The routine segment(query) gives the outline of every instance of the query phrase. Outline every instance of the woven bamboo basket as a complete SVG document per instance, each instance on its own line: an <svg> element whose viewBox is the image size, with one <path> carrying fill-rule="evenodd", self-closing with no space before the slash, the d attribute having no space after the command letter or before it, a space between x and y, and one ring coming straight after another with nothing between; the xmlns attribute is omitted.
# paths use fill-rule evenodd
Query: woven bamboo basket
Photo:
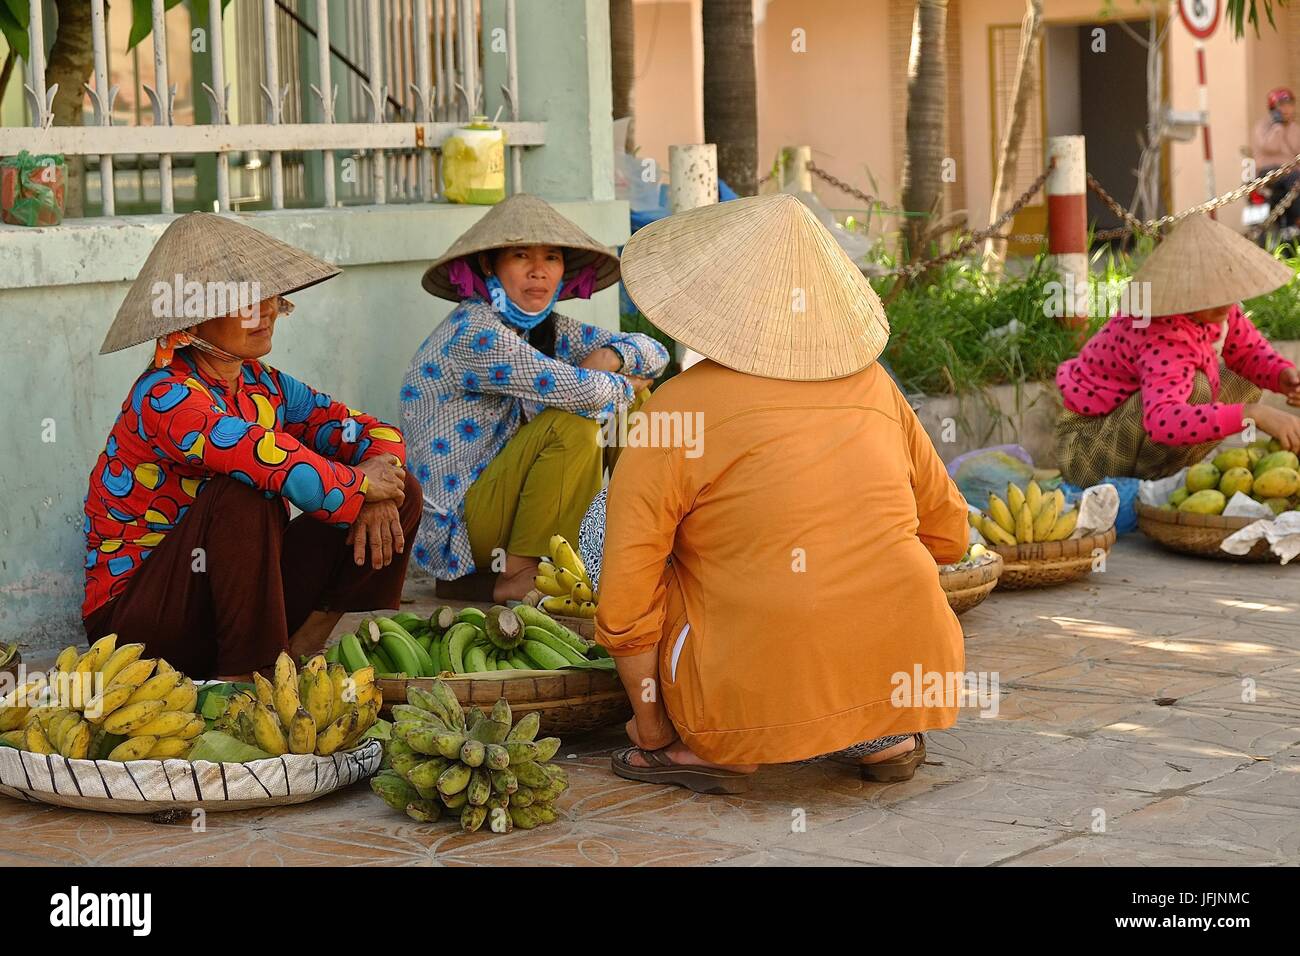
<svg viewBox="0 0 1300 956"><path fill-rule="evenodd" d="M446 683L464 707L478 706L486 712L502 696L508 701L515 719L535 711L540 713L542 734L559 736L596 730L625 721L633 714L626 693L616 673L609 671L585 670L507 672L510 676L473 677L461 676L446 678ZM403 680L376 680L383 694L385 717L393 704L406 703L408 686L431 689L433 678L416 678Z"/></svg>
<svg viewBox="0 0 1300 956"><path fill-rule="evenodd" d="M1240 562L1263 562L1280 560L1271 550L1266 540L1258 541L1247 554L1239 556L1223 551L1220 546L1228 536L1258 519L1243 517L1227 517L1165 510L1139 502L1137 506L1139 530L1166 549L1188 554Z"/></svg>
<svg viewBox="0 0 1300 956"><path fill-rule="evenodd" d="M1100 549L1108 552L1116 540L1116 530L1112 527L1107 533L1054 542L1039 542L1009 546L997 546L996 550L1006 562L996 587L1003 589L1023 589L1051 586L1077 580L1091 573L1095 550Z"/></svg>
<svg viewBox="0 0 1300 956"><path fill-rule="evenodd" d="M992 559L970 568L946 570L940 570L940 582L952 610L958 615L970 610L984 601L997 585L1004 568L1004 560L997 552L989 551L988 555Z"/></svg>

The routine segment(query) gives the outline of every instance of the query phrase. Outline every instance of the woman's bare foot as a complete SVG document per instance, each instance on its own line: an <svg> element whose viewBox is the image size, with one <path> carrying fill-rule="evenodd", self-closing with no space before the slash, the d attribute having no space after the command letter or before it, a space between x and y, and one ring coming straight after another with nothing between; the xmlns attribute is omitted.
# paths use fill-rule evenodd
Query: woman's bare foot
<svg viewBox="0 0 1300 956"><path fill-rule="evenodd" d="M743 774L754 773L759 765L754 764L746 765L728 765L715 763L702 759L687 747L682 741L678 740L671 744L663 751L669 760L676 764L683 765L698 766L721 769ZM639 767L648 767L653 766L642 757L639 751L635 751L626 759L629 764Z"/></svg>
<svg viewBox="0 0 1300 956"><path fill-rule="evenodd" d="M509 600L522 600L533 588L539 565L539 558L507 554L505 569L499 573L494 583L493 600L499 604Z"/></svg>
<svg viewBox="0 0 1300 956"><path fill-rule="evenodd" d="M289 650L290 656L296 660L301 657L313 655L324 648L335 626L343 615L343 612L317 610L312 612L296 632L290 637Z"/></svg>
<svg viewBox="0 0 1300 956"><path fill-rule="evenodd" d="M916 748L916 736L911 736L901 743L882 751L864 757L859 760L860 764L868 765L876 763L909 753Z"/></svg>

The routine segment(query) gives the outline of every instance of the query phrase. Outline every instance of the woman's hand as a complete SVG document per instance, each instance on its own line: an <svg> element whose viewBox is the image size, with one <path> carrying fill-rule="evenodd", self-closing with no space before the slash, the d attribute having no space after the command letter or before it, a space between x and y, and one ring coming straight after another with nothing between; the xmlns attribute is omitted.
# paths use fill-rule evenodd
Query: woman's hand
<svg viewBox="0 0 1300 956"><path fill-rule="evenodd" d="M376 571L391 564L395 554L403 553L405 543L397 504L390 500L364 503L358 515L349 530L346 543L353 547L355 564L361 566L365 565L367 545L370 549L371 565Z"/></svg>
<svg viewBox="0 0 1300 956"><path fill-rule="evenodd" d="M629 375L624 377L631 383L634 393L639 395L642 391L650 388L656 379L639 376Z"/></svg>
<svg viewBox="0 0 1300 956"><path fill-rule="evenodd" d="M400 505L404 499L405 470L397 456L388 454L368 458L355 467L368 479L365 494L365 502L395 501Z"/></svg>
<svg viewBox="0 0 1300 956"><path fill-rule="evenodd" d="M674 727L666 717L651 727L639 725L636 716L627 721L625 727L628 737L635 746L643 750L657 750L670 744L676 740L678 736Z"/></svg>
<svg viewBox="0 0 1300 956"><path fill-rule="evenodd" d="M1283 371L1279 377L1279 393L1286 395L1287 403L1293 406L1300 406L1300 370L1292 367Z"/></svg>
<svg viewBox="0 0 1300 956"><path fill-rule="evenodd" d="M578 367L588 369L609 372L618 372L623 366L622 356L614 349L607 347L603 347L594 350L590 353L579 363Z"/></svg>
<svg viewBox="0 0 1300 956"><path fill-rule="evenodd" d="M1279 442L1286 451L1300 452L1300 418L1283 410L1258 403L1251 403L1243 406L1243 416L1251 418L1259 429Z"/></svg>

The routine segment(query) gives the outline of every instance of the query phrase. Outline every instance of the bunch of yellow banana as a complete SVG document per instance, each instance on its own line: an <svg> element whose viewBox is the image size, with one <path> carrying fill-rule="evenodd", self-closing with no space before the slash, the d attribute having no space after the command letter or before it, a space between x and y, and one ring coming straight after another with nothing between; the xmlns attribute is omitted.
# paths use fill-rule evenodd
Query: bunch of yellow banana
<svg viewBox="0 0 1300 956"><path fill-rule="evenodd" d="M1078 518L1078 509L1066 509L1064 494L1059 489L1045 493L1034 480L1023 490L1015 483L1008 483L1006 500L990 492L988 509L983 513L970 512L970 522L992 545L1013 546L1017 544L1064 540L1074 532Z"/></svg>
<svg viewBox="0 0 1300 956"><path fill-rule="evenodd" d="M549 561L542 561L534 581L535 590L542 595L534 604L553 614L590 618L595 617L597 606L595 595L584 565L575 550L563 536L557 534L552 536L549 545Z"/></svg>
<svg viewBox="0 0 1300 956"><path fill-rule="evenodd" d="M0 702L0 726L6 741L21 749L79 759L97 758L118 761L146 759L186 758L196 737L205 730L205 720L194 712L199 692L194 682L161 659L143 659L144 644L116 646L117 636L111 633L80 654L74 645L63 649L49 673L37 675Z"/></svg>
<svg viewBox="0 0 1300 956"><path fill-rule="evenodd" d="M239 693L232 696L218 727L249 744L277 757L286 753L327 755L352 747L375 722L382 704L382 692L374 683L374 668L365 666L349 674L341 663L328 663L320 653L309 660L299 672L291 657L282 651L276 662L272 681L254 672L255 694Z"/></svg>

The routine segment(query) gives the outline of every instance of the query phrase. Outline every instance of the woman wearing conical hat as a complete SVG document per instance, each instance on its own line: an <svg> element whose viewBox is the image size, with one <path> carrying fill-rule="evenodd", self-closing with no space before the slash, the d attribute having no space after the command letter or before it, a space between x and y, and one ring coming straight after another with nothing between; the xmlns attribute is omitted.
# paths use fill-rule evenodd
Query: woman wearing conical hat
<svg viewBox="0 0 1300 956"><path fill-rule="evenodd" d="M834 754L871 780L906 780L925 756L921 732L953 725L959 701L911 686L917 674L950 685L963 669L962 631L941 590L935 563L958 561L968 546L967 506L905 398L877 361L889 334L880 300L828 231L792 196L736 200L676 215L639 230L624 248L623 275L628 292L649 321L706 358L661 386L640 410L650 424L698 415L704 441L694 447L625 447L610 482L596 638L614 657L635 714L627 727L634 746L614 755L613 771L629 779L679 784L702 792L740 792L757 766Z"/></svg>
<svg viewBox="0 0 1300 956"><path fill-rule="evenodd" d="M518 193L493 208L424 273L423 286L431 294L460 303L424 341L408 369L401 388L402 419L410 447L409 465L424 487L425 513L414 547L416 561L440 580L455 580L477 571L495 573L494 600L520 599L532 588L538 562L556 533L576 543L579 522L604 477L598 422L631 405L668 363L667 351L648 335L616 333L563 316L554 309L561 298L584 297L619 280L618 258L539 198Z"/></svg>
<svg viewBox="0 0 1300 956"><path fill-rule="evenodd" d="M343 612L397 607L420 510L420 486L403 468L405 448L400 430L339 402L265 363L278 321L293 309L284 295L336 276L338 268L226 217L192 212L174 221L159 239L118 312L101 350L104 354L152 340L152 360L130 389L93 470L85 505L86 563L85 628L92 641L113 631L194 677L240 678L273 664L281 650L297 655L317 651ZM290 503L303 513L289 521Z"/></svg>
<svg viewBox="0 0 1300 956"><path fill-rule="evenodd" d="M1146 260L1131 279L1129 303L1146 303L1137 316L1122 312L1110 318L1075 357L1061 364L1055 377L1065 406L1055 433L1058 465L1067 481L1086 487L1108 476L1163 478L1205 458L1216 445L1246 428L1249 421L1288 450L1300 452L1300 418L1260 401L1262 389L1284 394L1291 405L1300 405L1300 371L1275 351L1242 310L1241 302L1276 290L1295 278L1289 268L1226 226L1200 214L1182 221Z"/></svg>

